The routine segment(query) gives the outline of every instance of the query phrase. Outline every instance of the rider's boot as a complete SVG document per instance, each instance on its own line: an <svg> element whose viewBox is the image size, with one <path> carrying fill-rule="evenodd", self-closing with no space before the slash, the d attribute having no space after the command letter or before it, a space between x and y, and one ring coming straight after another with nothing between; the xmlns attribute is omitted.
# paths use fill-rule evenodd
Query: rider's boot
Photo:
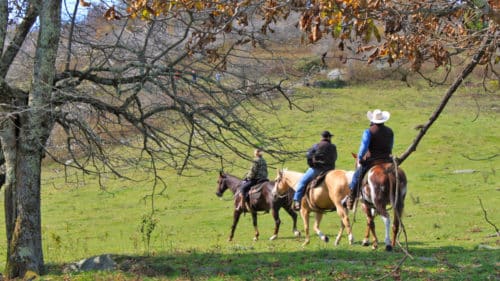
<svg viewBox="0 0 500 281"><path fill-rule="evenodd" d="M251 209L250 198L250 194L248 193L246 194L245 194L242 201L245 207L245 211L247 211L247 210L251 212L252 211Z"/></svg>
<svg viewBox="0 0 500 281"><path fill-rule="evenodd" d="M244 211L245 209L245 197L241 192L239 195L240 199L238 204L236 208L236 211Z"/></svg>
<svg viewBox="0 0 500 281"><path fill-rule="evenodd" d="M293 204L293 209L296 211L300 211L301 205L300 201L294 201Z"/></svg>

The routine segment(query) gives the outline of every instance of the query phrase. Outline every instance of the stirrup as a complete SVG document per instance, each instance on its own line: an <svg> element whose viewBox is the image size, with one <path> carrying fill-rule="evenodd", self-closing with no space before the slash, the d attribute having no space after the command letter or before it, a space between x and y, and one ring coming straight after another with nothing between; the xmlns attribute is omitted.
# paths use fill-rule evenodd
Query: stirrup
<svg viewBox="0 0 500 281"><path fill-rule="evenodd" d="M300 201L294 201L293 208L295 211L299 211L301 207L301 205Z"/></svg>

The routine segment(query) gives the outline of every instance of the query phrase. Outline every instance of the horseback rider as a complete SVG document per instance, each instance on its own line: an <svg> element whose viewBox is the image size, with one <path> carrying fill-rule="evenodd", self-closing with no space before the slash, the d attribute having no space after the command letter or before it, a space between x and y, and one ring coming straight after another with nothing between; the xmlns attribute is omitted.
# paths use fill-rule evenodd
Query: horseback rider
<svg viewBox="0 0 500 281"><path fill-rule="evenodd" d="M237 209L240 210L244 209L244 203L249 201L248 198L248 193L251 187L263 181L267 181L268 179L267 163L263 157L263 151L261 148L257 148L254 152L255 157L249 170L246 175L243 183L240 188L240 193L241 198L240 203Z"/></svg>
<svg viewBox="0 0 500 281"><path fill-rule="evenodd" d="M333 135L328 131L324 131L321 135L322 139L317 143L312 146L307 152L307 162L309 167L302 177L297 186L296 191L294 195L294 210L300 210L300 202L304 194L305 190L304 190L308 183L321 173L330 170L335 169L335 163L337 159L337 150L335 144L331 144L331 138Z"/></svg>
<svg viewBox="0 0 500 281"><path fill-rule="evenodd" d="M390 113L376 108L374 111L367 111L367 117L370 122L370 127L366 129L363 133L357 157L360 165L356 170L353 176L352 181L349 186L350 190L350 194L347 199L347 207L351 210L358 191L360 179L364 176L365 172L369 170L370 167L377 163L390 162L392 161L392 151L394 140L394 135L392 129L384 124L390 117Z"/></svg>

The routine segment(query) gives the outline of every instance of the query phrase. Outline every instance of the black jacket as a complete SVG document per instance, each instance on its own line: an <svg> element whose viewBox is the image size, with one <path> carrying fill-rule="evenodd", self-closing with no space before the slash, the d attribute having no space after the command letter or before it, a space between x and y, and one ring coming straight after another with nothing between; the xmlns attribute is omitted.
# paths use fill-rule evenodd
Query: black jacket
<svg viewBox="0 0 500 281"><path fill-rule="evenodd" d="M370 143L368 147L368 153L366 161L372 161L382 159L390 159L392 152L392 148L394 140L394 135L392 129L387 126L383 124L375 125L371 125L369 129L371 134Z"/></svg>
<svg viewBox="0 0 500 281"><path fill-rule="evenodd" d="M336 146L326 139L322 139L319 143L315 144L308 152L308 157L312 161L308 161L308 164L312 167L316 169L323 170L328 170L335 169L335 163L337 159L337 153Z"/></svg>

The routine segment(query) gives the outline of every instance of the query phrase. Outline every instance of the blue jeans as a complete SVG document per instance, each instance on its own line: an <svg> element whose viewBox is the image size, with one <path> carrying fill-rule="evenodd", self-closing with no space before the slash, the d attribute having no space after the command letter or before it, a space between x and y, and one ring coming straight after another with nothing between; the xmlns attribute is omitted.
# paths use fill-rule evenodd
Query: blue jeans
<svg viewBox="0 0 500 281"><path fill-rule="evenodd" d="M350 190L354 190L358 185L358 183L360 179L360 175L365 173L363 172L366 168L363 166L361 166L357 168L353 175L352 180L349 186Z"/></svg>
<svg viewBox="0 0 500 281"><path fill-rule="evenodd" d="M312 168L308 168L308 170L306 171L301 179L297 185L296 191L294 195L294 201L300 201L302 198L304 194L305 188L309 182L313 179L319 174L320 170L319 170Z"/></svg>

